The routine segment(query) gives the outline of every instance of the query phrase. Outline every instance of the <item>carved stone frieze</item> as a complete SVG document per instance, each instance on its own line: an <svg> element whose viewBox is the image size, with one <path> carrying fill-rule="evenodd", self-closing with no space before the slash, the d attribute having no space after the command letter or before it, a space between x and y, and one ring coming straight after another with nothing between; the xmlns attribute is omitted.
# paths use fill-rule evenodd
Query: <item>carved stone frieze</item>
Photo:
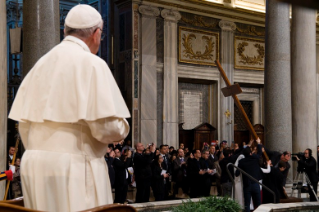
<svg viewBox="0 0 319 212"><path fill-rule="evenodd" d="M244 28L237 26L236 31L241 33L253 36L265 36L265 30L257 30L255 26L248 26L245 28Z"/></svg>
<svg viewBox="0 0 319 212"><path fill-rule="evenodd" d="M166 20L164 21L178 22L181 18L181 14L177 11L165 9L164 8L161 12L161 16Z"/></svg>
<svg viewBox="0 0 319 212"><path fill-rule="evenodd" d="M208 23L208 21L202 16L194 15L194 17L190 19L186 17L183 15L182 14L181 21L182 21L187 24L195 26L207 28L212 29L216 28L217 24L218 26L218 21L216 21L212 23Z"/></svg>
<svg viewBox="0 0 319 212"><path fill-rule="evenodd" d="M234 22L223 20L222 19L219 23L220 28L225 31L235 31L236 29L236 24Z"/></svg>
<svg viewBox="0 0 319 212"><path fill-rule="evenodd" d="M155 18L160 15L160 10L156 7L155 7L148 5L141 5L139 8L139 12L144 16L152 18Z"/></svg>

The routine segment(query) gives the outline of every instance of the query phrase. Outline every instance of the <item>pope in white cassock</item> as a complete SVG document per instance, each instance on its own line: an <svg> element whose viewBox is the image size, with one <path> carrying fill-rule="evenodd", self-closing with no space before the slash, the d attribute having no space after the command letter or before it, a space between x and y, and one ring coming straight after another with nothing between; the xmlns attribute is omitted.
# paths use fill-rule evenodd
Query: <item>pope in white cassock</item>
<svg viewBox="0 0 319 212"><path fill-rule="evenodd" d="M87 5L77 5L71 9L65 20L65 39L40 59L24 79L17 94L9 116L13 120L19 121L19 128L22 140L26 150L23 156L21 167L21 176L25 207L38 210L63 212L70 211L78 211L102 205L113 203L107 165L104 158L108 144L125 138L129 131L129 126L125 118L129 118L130 114L116 83L106 63L96 55L99 48L103 26L101 15L92 7Z"/></svg>

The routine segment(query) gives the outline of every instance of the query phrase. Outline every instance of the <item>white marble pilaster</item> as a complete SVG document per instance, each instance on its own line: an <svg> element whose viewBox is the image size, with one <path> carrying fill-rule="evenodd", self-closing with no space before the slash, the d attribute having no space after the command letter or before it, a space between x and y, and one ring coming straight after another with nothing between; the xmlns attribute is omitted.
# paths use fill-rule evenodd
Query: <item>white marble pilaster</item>
<svg viewBox="0 0 319 212"><path fill-rule="evenodd" d="M178 147L179 140L178 135L178 73L177 62L178 58L177 47L177 23L181 17L180 12L172 10L165 9L161 11L161 15L164 19L164 58L163 79L164 83L163 100L163 144L167 144L176 148Z"/></svg>
<svg viewBox="0 0 319 212"><path fill-rule="evenodd" d="M151 6L142 5L139 7L139 11L142 15L141 20L141 70L141 95L140 99L141 103L141 135L140 140L143 144L147 144L152 143L156 144L157 138L157 88L156 53L156 17L160 15L159 9Z"/></svg>
<svg viewBox="0 0 319 212"><path fill-rule="evenodd" d="M266 2L266 17L265 62L265 83L264 94L265 120L265 137L266 147L272 150L287 151L291 151L292 147L292 143L291 106L291 84L290 33L289 4L282 3L278 1L268 0Z"/></svg>
<svg viewBox="0 0 319 212"><path fill-rule="evenodd" d="M219 23L220 28L222 28L220 37L221 41L221 54L220 56L221 60L221 64L231 84L233 84L234 74L234 32L236 29L236 24L232 22L224 20L221 20ZM220 123L220 133L219 140L226 140L230 142L234 140L234 101L232 97L225 97L221 93L220 104L220 118L221 116ZM227 87L225 83L220 75L221 88ZM231 116L227 118L225 114L226 110L230 110Z"/></svg>
<svg viewBox="0 0 319 212"><path fill-rule="evenodd" d="M316 10L307 8L300 7L293 5L292 10L291 42L292 46L292 72L291 76L292 90L292 148L294 152L302 152L307 148L311 148L314 156L316 159L317 135L317 103L316 88L317 84L316 69Z"/></svg>
<svg viewBox="0 0 319 212"><path fill-rule="evenodd" d="M6 1L2 0L0 2L0 157L1 155L0 164L0 170L2 171L6 169L6 160L7 138L7 20ZM0 197L2 201L4 195L5 189L5 181L0 182Z"/></svg>

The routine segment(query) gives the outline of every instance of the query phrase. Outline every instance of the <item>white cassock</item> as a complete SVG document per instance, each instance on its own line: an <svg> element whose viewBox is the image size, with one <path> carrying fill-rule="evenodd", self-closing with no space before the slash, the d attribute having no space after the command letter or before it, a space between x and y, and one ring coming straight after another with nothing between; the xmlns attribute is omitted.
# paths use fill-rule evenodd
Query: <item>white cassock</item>
<svg viewBox="0 0 319 212"><path fill-rule="evenodd" d="M9 118L20 122L19 127L21 137L26 150L22 158L21 171L21 176L25 207L37 210L62 212L69 211L78 211L102 205L113 203L111 188L107 167L104 157L108 144L115 141L119 141L125 138L130 130L126 118L131 116L112 74L104 61L92 53L84 42L72 36L67 36L63 41L40 59L24 79L20 87L12 107Z"/></svg>

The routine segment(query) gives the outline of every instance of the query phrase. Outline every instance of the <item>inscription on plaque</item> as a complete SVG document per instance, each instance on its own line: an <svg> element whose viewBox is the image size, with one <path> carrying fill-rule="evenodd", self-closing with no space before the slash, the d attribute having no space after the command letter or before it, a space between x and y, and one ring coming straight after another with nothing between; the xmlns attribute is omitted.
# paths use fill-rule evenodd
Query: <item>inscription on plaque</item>
<svg viewBox="0 0 319 212"><path fill-rule="evenodd" d="M200 93L183 93L183 97L184 103L183 101L184 120L183 129L192 129L201 124L202 120L201 121L202 94Z"/></svg>

